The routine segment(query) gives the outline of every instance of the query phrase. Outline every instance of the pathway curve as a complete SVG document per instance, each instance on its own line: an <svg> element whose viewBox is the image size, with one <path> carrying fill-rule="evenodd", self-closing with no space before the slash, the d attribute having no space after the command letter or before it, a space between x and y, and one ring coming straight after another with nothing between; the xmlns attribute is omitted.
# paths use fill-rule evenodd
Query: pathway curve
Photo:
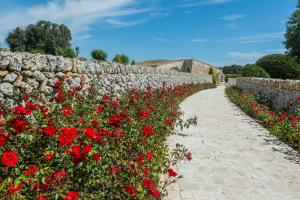
<svg viewBox="0 0 300 200"><path fill-rule="evenodd" d="M184 133L190 135L186 137L178 136L173 136L169 138L169 144L170 148L174 147L176 143L184 144L192 153L193 159L190 163L186 162L180 164L176 170L185 177L176 183L170 186L168 200L191 200L256 200L300 200L300 165L285 158L285 154L274 150L282 148L279 145L268 142L275 139L267 133L267 131L243 113L229 101L225 95L224 86L199 92L185 100L181 105L181 107L185 114L185 119L196 115L198 118L198 126L185 130Z"/></svg>

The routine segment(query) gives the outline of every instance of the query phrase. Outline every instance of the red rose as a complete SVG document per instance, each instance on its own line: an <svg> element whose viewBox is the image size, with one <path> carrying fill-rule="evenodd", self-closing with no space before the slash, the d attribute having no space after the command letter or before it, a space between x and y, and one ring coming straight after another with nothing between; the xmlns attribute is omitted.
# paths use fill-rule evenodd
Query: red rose
<svg viewBox="0 0 300 200"><path fill-rule="evenodd" d="M16 186L13 184L10 185L9 189L9 193L13 194L14 193L20 190L24 185L23 183L20 183Z"/></svg>
<svg viewBox="0 0 300 200"><path fill-rule="evenodd" d="M18 161L18 154L15 152L9 151L7 151L3 153L2 156L2 162L3 166L5 166L12 167L16 165Z"/></svg>
<svg viewBox="0 0 300 200"><path fill-rule="evenodd" d="M130 196L135 197L137 193L137 189L136 188L131 186L127 186L126 189L126 191Z"/></svg>
<svg viewBox="0 0 300 200"><path fill-rule="evenodd" d="M45 160L48 161L52 160L53 158L53 154L49 153L45 155Z"/></svg>
<svg viewBox="0 0 300 200"><path fill-rule="evenodd" d="M166 120L166 124L169 126L172 126L173 123L171 119L167 118Z"/></svg>
<svg viewBox="0 0 300 200"><path fill-rule="evenodd" d="M15 107L13 111L14 114L19 115L30 115L31 113L31 109L27 108L26 109L23 105L19 105Z"/></svg>
<svg viewBox="0 0 300 200"><path fill-rule="evenodd" d="M160 196L160 192L157 190L155 190L151 192L151 194L154 198L158 199Z"/></svg>
<svg viewBox="0 0 300 200"><path fill-rule="evenodd" d="M0 146L5 146L6 144L6 136L2 134L0 134Z"/></svg>
<svg viewBox="0 0 300 200"><path fill-rule="evenodd" d="M48 125L47 127L43 128L43 134L47 136L52 137L54 136L56 132L56 128L52 126Z"/></svg>
<svg viewBox="0 0 300 200"><path fill-rule="evenodd" d="M185 155L187 159L187 160L191 161L192 159L192 154L190 152Z"/></svg>
<svg viewBox="0 0 300 200"><path fill-rule="evenodd" d="M66 116L71 116L74 112L73 108L69 107L64 107L63 110L63 114Z"/></svg>
<svg viewBox="0 0 300 200"><path fill-rule="evenodd" d="M153 160L153 154L151 152L147 152L146 155L147 158L151 160L152 158Z"/></svg>
<svg viewBox="0 0 300 200"><path fill-rule="evenodd" d="M113 108L116 109L118 109L119 108L119 104L116 102L113 103Z"/></svg>
<svg viewBox="0 0 300 200"><path fill-rule="evenodd" d="M63 169L61 170L60 170L56 172L53 174L53 178L57 181L59 181L67 177L68 175L68 173Z"/></svg>
<svg viewBox="0 0 300 200"><path fill-rule="evenodd" d="M60 146L71 146L74 138L76 137L77 133L77 132L76 128L62 128L60 132L59 138L58 139L60 143Z"/></svg>
<svg viewBox="0 0 300 200"><path fill-rule="evenodd" d="M46 200L46 197L43 195L39 195L37 198L37 200Z"/></svg>
<svg viewBox="0 0 300 200"><path fill-rule="evenodd" d="M25 175L30 176L34 176L34 175L38 169L38 167L34 165L32 166L28 166L25 172L24 173Z"/></svg>
<svg viewBox="0 0 300 200"><path fill-rule="evenodd" d="M101 160L101 157L99 153L95 153L93 156L93 158L96 162L97 161Z"/></svg>
<svg viewBox="0 0 300 200"><path fill-rule="evenodd" d="M85 144L84 147L84 153L86 153L86 154L90 152L91 152L92 148L92 146L88 144Z"/></svg>
<svg viewBox="0 0 300 200"><path fill-rule="evenodd" d="M149 172L147 168L142 168L143 173L146 175L148 175Z"/></svg>
<svg viewBox="0 0 300 200"><path fill-rule="evenodd" d="M154 134L154 131L152 127L150 126L145 126L145 128L144 126L142 130L145 135L150 136Z"/></svg>
<svg viewBox="0 0 300 200"><path fill-rule="evenodd" d="M104 108L104 106L98 106L96 109L96 113L99 114L101 114Z"/></svg>
<svg viewBox="0 0 300 200"><path fill-rule="evenodd" d="M71 152L73 163L77 164L81 162L84 158L84 156L81 152L81 150L80 146L76 145L72 148Z"/></svg>
<svg viewBox="0 0 300 200"><path fill-rule="evenodd" d="M87 137L91 139L92 141L97 142L101 139L101 135L94 129L90 128L84 128L83 132L85 133Z"/></svg>
<svg viewBox="0 0 300 200"><path fill-rule="evenodd" d="M114 115L109 118L109 123L108 121L109 125L115 126L119 126L119 125L121 121L121 117L118 115Z"/></svg>
<svg viewBox="0 0 300 200"><path fill-rule="evenodd" d="M78 192L74 191L70 191L66 194L68 195L63 199L66 200L78 200L79 198L80 197Z"/></svg>
<svg viewBox="0 0 300 200"><path fill-rule="evenodd" d="M168 171L169 176L174 177L178 176L177 175L177 173L172 169L170 168L166 171Z"/></svg>
<svg viewBox="0 0 300 200"><path fill-rule="evenodd" d="M26 128L27 125L26 122L20 119L17 118L13 120L12 123L12 127L13 127L15 132L19 133L23 132Z"/></svg>

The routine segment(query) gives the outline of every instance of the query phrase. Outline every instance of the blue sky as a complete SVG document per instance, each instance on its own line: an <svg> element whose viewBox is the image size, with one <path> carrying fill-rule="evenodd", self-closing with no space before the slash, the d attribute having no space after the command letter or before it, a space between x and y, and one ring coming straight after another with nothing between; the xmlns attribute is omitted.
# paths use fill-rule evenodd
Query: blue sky
<svg viewBox="0 0 300 200"><path fill-rule="evenodd" d="M252 63L261 56L272 53L283 53L285 49L283 44L285 28L285 23L294 10L297 0L25 0L0 0L0 45L6 46L4 41L8 32L17 26L25 26L43 19L58 23L63 23L71 28L73 36L72 45L80 47L82 56L90 58L90 51L94 49L104 49L111 57L118 53L123 53L139 61L153 59L195 58L217 66Z"/></svg>

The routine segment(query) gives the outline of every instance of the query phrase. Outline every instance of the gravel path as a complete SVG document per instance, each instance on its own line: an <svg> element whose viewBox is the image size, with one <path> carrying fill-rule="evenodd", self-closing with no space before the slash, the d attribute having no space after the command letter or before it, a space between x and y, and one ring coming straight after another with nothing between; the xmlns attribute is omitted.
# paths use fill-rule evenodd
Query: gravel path
<svg viewBox="0 0 300 200"><path fill-rule="evenodd" d="M193 159L190 163L186 162L179 164L177 171L185 177L169 187L169 196L165 199L176 200L190 199L199 200L295 200L300 200L300 166L296 160L300 157L294 156L295 152L285 145L277 141L274 137L269 135L267 131L249 117L244 114L226 98L223 85L215 89L212 89L199 92L185 100L181 105L181 107L185 114L185 119L196 115L198 118L198 126L188 129L183 132L189 136L173 136L169 138L169 144L170 148L174 147L176 143L184 144L192 153Z"/></svg>

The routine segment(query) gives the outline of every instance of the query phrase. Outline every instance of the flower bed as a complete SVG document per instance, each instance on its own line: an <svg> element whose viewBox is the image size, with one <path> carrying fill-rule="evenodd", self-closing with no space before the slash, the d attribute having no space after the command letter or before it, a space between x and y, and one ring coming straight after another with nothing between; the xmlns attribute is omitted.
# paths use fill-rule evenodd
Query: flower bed
<svg viewBox="0 0 300 200"><path fill-rule="evenodd" d="M267 105L267 101L264 103L260 103L265 100L251 93L245 92L235 88L226 88L226 93L229 98L232 102L238 106L246 113L257 120L267 128L272 134L276 136L281 140L289 145L298 151L300 151L300 115L296 114L297 115L288 115L286 112L282 113L276 113L271 110ZM298 100L300 100L300 96Z"/></svg>
<svg viewBox="0 0 300 200"><path fill-rule="evenodd" d="M166 87L160 90L153 90L149 89L145 92L131 90L119 99L115 99L109 96L98 97L98 93L91 88L84 96L80 87L67 91L62 90L61 82L57 82L56 94L48 100L35 95L20 98L20 103L9 113L3 113L0 122L0 199L64 199L68 200L85 199L155 199L162 198L161 190L158 185L159 176L163 173L176 179L177 173L171 169L166 138L171 134L177 120L181 114L178 105L186 97L200 90L213 87L212 84L178 86L173 89ZM191 156L185 149L179 156L190 160Z"/></svg>

